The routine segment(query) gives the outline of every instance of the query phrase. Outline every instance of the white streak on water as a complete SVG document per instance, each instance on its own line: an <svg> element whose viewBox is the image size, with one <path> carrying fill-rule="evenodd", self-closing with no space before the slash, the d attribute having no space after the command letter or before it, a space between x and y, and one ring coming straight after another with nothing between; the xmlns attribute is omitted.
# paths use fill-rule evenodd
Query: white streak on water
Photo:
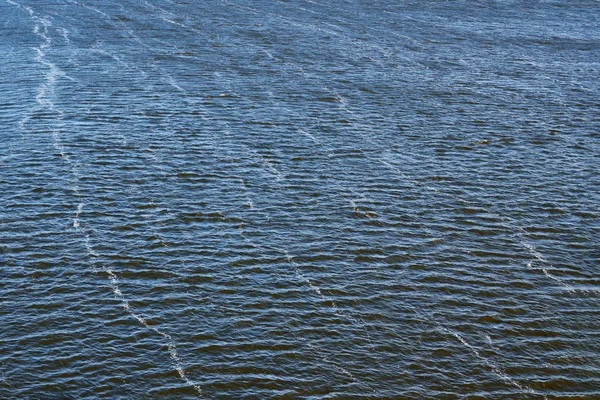
<svg viewBox="0 0 600 400"><path fill-rule="evenodd" d="M439 325L439 331L448 333L457 338L466 347L473 352L474 355L481 360L497 375L506 382L515 387L532 394L539 394L528 386L519 383L506 374L499 366L487 358L484 357L457 332L449 329L437 322L433 316L429 315L426 320L432 321ZM437 188L420 182L415 178L408 175L394 166L389 162L381 158L370 158L386 166L404 179L439 194L444 194ZM522 234L525 231L520 227L516 228L521 231L518 236L522 239L519 243L524 247L541 262L547 262L541 253L537 252L534 247L525 241ZM547 269L543 268L544 275L552 280L556 281L568 290L572 292L573 288L558 278L550 274ZM489 212L491 215L495 215L503 220L508 220L513 223L515 221L498 213ZM354 117L360 117L346 106L339 106ZM448 195L464 203L470 204L470 202L458 196ZM330 91L332 94L337 95L336 91ZM527 267L533 268L530 262ZM544 394L542 398L547 399Z"/></svg>
<svg viewBox="0 0 600 400"><path fill-rule="evenodd" d="M292 255L290 255L287 249L278 249L283 253L284 253L288 262L292 265L297 276L300 280L305 282L321 299L323 302L330 303L335 315L346 319L357 325L363 329L367 335L368 339L371 340L370 334L367 328L367 324L362 320L362 324L355 318L342 310L338 307L336 302L331 298L323 294L319 287L312 282L301 270L299 265L295 262Z"/></svg>
<svg viewBox="0 0 600 400"><path fill-rule="evenodd" d="M35 98L41 109L46 109L57 113L61 120L64 116L64 112L56 108L53 100L55 96L54 92L58 79L67 75L53 63L47 60L45 51L51 47L51 41L49 29L52 25L51 21L47 18L37 16L33 9L10 0L5 0L10 4L26 10L34 22L33 32L43 40L40 46L34 49L37 54L34 60L46 67L48 71L45 76L45 80L38 88ZM186 375L182 360L178 353L172 336L153 326L149 325L143 317L135 312L119 286L119 280L116 274L106 265L101 268L108 276L113 293L120 299L122 306L127 312L131 316L148 329L163 337L166 341L170 357L178 374L187 384L195 389L198 395L202 396L202 389ZM95 258L99 257L99 253L92 246L89 232L81 225L81 217L85 203L79 202L73 220L73 226L84 239L85 246L89 256ZM60 137L58 128L51 129L54 146L68 165L72 175L79 179L78 167L76 162L72 160L67 153ZM82 194L76 185L71 188L76 198L81 198ZM68 40L67 31L59 29L65 39ZM19 127L24 127L26 120L22 120ZM95 10L104 15L105 13Z"/></svg>
<svg viewBox="0 0 600 400"><path fill-rule="evenodd" d="M97 8L77 1L73 1L73 4L83 7L101 15L108 19L110 19L110 17L105 13Z"/></svg>
<svg viewBox="0 0 600 400"><path fill-rule="evenodd" d="M133 29L129 29L126 23L122 23L118 25L114 23L110 15L103 12L95 8L86 5L82 3L74 2L77 4L86 8L90 8L104 16L107 22L116 29L121 29L125 28L130 37L142 46L150 51L156 50L137 35ZM121 57L113 52L110 52L101 48L102 42L98 42L92 47L102 54L112 58L125 67L136 71L142 75L144 79L148 78L148 73L140 68L127 62ZM177 90L185 95L189 95L187 91L177 83L173 76L162 68L154 64L150 66L163 76L165 82ZM176 24L206 36L204 32L187 26L168 19L169 18L162 18L167 22ZM145 4L164 13L167 13L175 18L174 14L160 7L154 6L145 1L144 2ZM206 116L202 114L200 116L203 120L207 120ZM123 9L122 5L119 6Z"/></svg>
<svg viewBox="0 0 600 400"><path fill-rule="evenodd" d="M116 61L123 66L134 70L141 75L143 79L146 79L148 76L147 72L137 67L133 67L117 55L106 50L102 49L103 42L96 42L91 48L99 53L109 57Z"/></svg>
<svg viewBox="0 0 600 400"><path fill-rule="evenodd" d="M110 285L114 294L120 299L122 307L143 326L161 336L166 340L166 344L169 352L170 357L180 378L185 381L187 385L194 388L199 396L203 395L202 391L199 385L194 382L186 375L183 362L177 351L176 345L171 335L149 324L142 316L135 312L119 287L119 280L116 274L112 270L105 266L104 271L109 277Z"/></svg>
<svg viewBox="0 0 600 400"><path fill-rule="evenodd" d="M323 353L322 350L310 343L308 340L297 335L293 335L297 338L305 343L308 348L312 351L312 353L322 360L327 364L329 364L333 366L339 371L348 377L353 382L359 383L352 373L338 363L332 360Z"/></svg>
<svg viewBox="0 0 600 400"><path fill-rule="evenodd" d="M288 262L293 266L295 274L300 281L305 283L320 297L323 302L330 303L335 315L348 320L355 324L359 323L356 319L338 308L334 300L329 298L322 293L321 289L317 286L307 277L302 272L299 265L293 260L293 256L290 255L287 249L272 247L272 249L285 255ZM312 351L318 358L349 377L353 382L359 382L349 370L345 368L338 363L333 361L323 353L323 351L311 343L308 339L300 337L292 332L295 337L303 341ZM250 245L262 253L263 247L255 243L245 235L242 228L239 235ZM372 342L369 331L366 328L366 324L364 320L362 325L358 324L366 333L368 341ZM243 188L249 201L251 202L248 189L243 180L240 178L241 187Z"/></svg>
<svg viewBox="0 0 600 400"><path fill-rule="evenodd" d="M504 370L494 363L488 358L481 355L479 351L472 345L459 333L455 331L439 325L437 329L440 333L450 335L456 338L460 343L471 351L473 355L479 359L492 370L492 371L506 382L522 391L530 394L541 395L546 400L548 399L547 396L537 392L528 386L518 382L509 376Z"/></svg>
<svg viewBox="0 0 600 400"><path fill-rule="evenodd" d="M534 261L528 262L527 267L534 270L540 270L547 278L552 280L564 288L567 292L600 293L599 289L592 289L576 288L564 280L550 273L547 267L552 267L550 263L544 255L539 252L525 237L526 232L523 228L519 226L513 218L503 215L498 212L486 210L488 214L502 220L506 223L505 228L509 229L518 239L518 244L525 249L540 263L546 265L546 267L538 267L534 266ZM413 177L407 175L389 162L383 159L376 159L382 164L386 166L396 174L409 181L426 189L442 194L439 189L418 181ZM444 194L453 198L467 205L478 204L470 201L459 196Z"/></svg>
<svg viewBox="0 0 600 400"><path fill-rule="evenodd" d="M514 219L496 212L486 211L490 214L508 223L506 227L512 231L519 239L518 243L540 262L551 267L547 259L531 244L525 238L526 233L524 229L516 223ZM419 181L414 177L408 175L382 158L374 158L366 156L369 158L384 165L402 178L428 190L441 194L443 194L440 190L433 186ZM600 293L600 290L594 289L590 289L576 288L566 282L562 279L551 274L547 268L535 268L531 262L526 265L533 270L541 270L546 277L556 282L568 292L580 292L587 293L589 292ZM350 109L343 100L339 107L349 114L361 120L360 116ZM473 202L456 195L444 194L457 200L465 204L473 205ZM336 97L341 98L334 90L331 90L324 86L324 89ZM359 137L366 141L360 132Z"/></svg>
<svg viewBox="0 0 600 400"><path fill-rule="evenodd" d="M240 185L243 189L246 197L248 207L252 210L254 209L254 203L250 197L248 193L249 193L249 191L247 187L243 178L239 177L238 180L240 184Z"/></svg>
<svg viewBox="0 0 600 400"><path fill-rule="evenodd" d="M358 320L344 311L340 309L334 300L324 294L319 287L312 282L301 270L300 266L294 260L294 256L290 255L288 250L284 248L272 248L285 255L287 261L293 268L298 279L303 282L325 303L330 304L334 314L341 318L345 319L358 326L365 332L369 341L372 341L368 328L368 324L362 319ZM272 163L255 150L241 143L237 143L245 148L247 152L257 158L275 180L277 182L283 180L284 178L280 171L274 167ZM365 214L370 219L374 214L367 211L363 212L355 202L357 194L351 189L346 188L345 190L337 183L338 189L349 202L353 211ZM176 81L172 76L161 70L160 73L167 76L169 83L185 94L186 92ZM239 185L244 189L250 208L254 209L254 203L248 194L248 189L242 179ZM227 92L235 95L241 97L234 89L221 80L221 85ZM241 236L254 248L260 249L261 247L250 240L242 231ZM170 20L166 22L170 22L189 30L195 31L195 29L186 25ZM230 134L230 128L228 123L224 121L226 137ZM313 141L319 142L314 136L298 128L298 130L310 136ZM340 102L346 101L342 96L335 94ZM215 71L214 76L221 79L221 74ZM264 51L270 56L269 52L261 48ZM177 18L171 12L172 18ZM363 196L359 195L363 199L367 199Z"/></svg>
<svg viewBox="0 0 600 400"><path fill-rule="evenodd" d="M284 21L289 24L313 31L317 31L324 32L336 36L341 36L340 33L329 29L325 29L317 25L298 22L283 15L271 12L267 12L251 7L228 1L222 1L222 4L229 6L235 7L239 9L245 10L257 15L263 16L266 14L278 19Z"/></svg>
<svg viewBox="0 0 600 400"><path fill-rule="evenodd" d="M511 230L519 239L519 245L524 248L539 261L544 264L551 266L547 259L531 244L525 238L526 232L514 219L496 212L485 210L490 214L508 223L507 228ZM442 194L438 188L419 181L414 177L408 175L401 171L390 163L382 158L375 158L367 157L386 166L395 173L404 179L422 187L437 193ZM559 278L549 272L547 268L535 268L531 262L526 265L532 269L536 269L541 270L546 277L556 282L568 292L591 292L600 293L600 290L590 289L576 288ZM446 194L451 197L465 204L473 205L473 202L456 195ZM360 116L346 106L348 105L343 104L339 107L360 120ZM335 91L325 88L332 94L337 95ZM363 138L362 134L359 133L359 137Z"/></svg>
<svg viewBox="0 0 600 400"><path fill-rule="evenodd" d="M478 350L466 341L466 339L457 332L449 329L438 323L432 316L428 316L426 320L433 321L438 325L441 332L449 333L456 338L478 358L484 362L492 371L506 382L515 387L523 391L533 394L539 394L528 386L520 383L513 379L500 367L487 358L481 355ZM548 262L544 256L536 250L534 246L528 243L523 236L525 233L524 229L517 225L513 219L500 214L488 211L490 215L494 215L503 220L508 221L515 227L512 232L518 231L517 235L520 239L519 244L525 248L539 261L547 264ZM389 162L381 158L375 158L374 160L386 166L402 178L415 184L439 194L443 194L439 189L433 186L420 182L415 178L408 175L394 166ZM546 277L557 282L567 290L572 291L579 290L584 292L589 290L583 289L576 289L559 278L550 274L546 268L540 268ZM459 196L451 195L447 195L466 204L472 204L469 201ZM360 117L346 106L339 106L354 117ZM527 266L533 269L532 263L528 263ZM336 95L335 91L329 91ZM548 398L544 395L542 395L544 399Z"/></svg>

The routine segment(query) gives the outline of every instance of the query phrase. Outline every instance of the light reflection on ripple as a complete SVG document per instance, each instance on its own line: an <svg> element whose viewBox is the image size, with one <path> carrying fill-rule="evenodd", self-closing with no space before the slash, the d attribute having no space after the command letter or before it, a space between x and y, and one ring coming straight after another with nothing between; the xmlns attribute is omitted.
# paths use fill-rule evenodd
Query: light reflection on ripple
<svg viewBox="0 0 600 400"><path fill-rule="evenodd" d="M0 363L0 394L6 397L116 397L303 398L443 398L553 398L598 396L597 329L598 197L593 189L598 185L597 45L591 17L598 5L587 1L567 9L560 2L472 4L466 2L360 5L349 2L235 3L68 1L51 3L8 0L3 7L6 63L0 65L10 97L0 111L7 128L0 154L2 214L3 307L6 311Z"/></svg>

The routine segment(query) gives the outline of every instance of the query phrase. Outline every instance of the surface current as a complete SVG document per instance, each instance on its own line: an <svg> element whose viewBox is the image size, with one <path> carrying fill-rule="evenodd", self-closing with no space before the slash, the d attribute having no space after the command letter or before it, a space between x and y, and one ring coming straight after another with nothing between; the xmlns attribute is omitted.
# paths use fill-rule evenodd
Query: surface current
<svg viewBox="0 0 600 400"><path fill-rule="evenodd" d="M155 398L276 399L600 399L600 27L600 3L591 0L497 1L222 0L185 1L153 0L1 0L0 11L0 398L146 399Z"/></svg>

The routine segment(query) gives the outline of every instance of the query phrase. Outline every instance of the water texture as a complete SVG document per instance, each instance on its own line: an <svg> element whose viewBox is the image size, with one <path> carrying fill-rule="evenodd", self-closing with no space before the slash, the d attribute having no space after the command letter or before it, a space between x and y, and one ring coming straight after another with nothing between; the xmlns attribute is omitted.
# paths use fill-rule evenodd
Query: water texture
<svg viewBox="0 0 600 400"><path fill-rule="evenodd" d="M600 3L592 0L495 1L223 0L1 0L0 17L0 398L16 399L600 399Z"/></svg>

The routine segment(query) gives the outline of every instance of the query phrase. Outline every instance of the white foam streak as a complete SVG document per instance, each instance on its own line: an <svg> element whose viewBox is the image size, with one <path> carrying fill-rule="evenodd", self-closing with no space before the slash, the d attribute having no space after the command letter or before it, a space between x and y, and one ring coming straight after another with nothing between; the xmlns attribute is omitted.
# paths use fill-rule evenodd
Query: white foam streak
<svg viewBox="0 0 600 400"><path fill-rule="evenodd" d="M40 46L34 49L36 53L35 61L44 66L48 69L44 81L38 88L35 98L40 107L56 113L62 119L65 113L54 105L54 92L58 78L66 76L55 64L47 60L45 51L51 47L52 41L49 30L53 23L48 19L37 16L33 9L10 0L5 0L12 5L27 10L34 23L33 33L42 39ZM198 395L202 397L202 389L190 379L186 375L182 360L177 351L176 346L171 335L153 326L149 325L143 317L134 311L126 297L120 288L118 276L108 266L104 266L100 269L109 277L109 283L114 295L118 297L125 311L143 326L164 338L174 367L181 379L185 381L187 385L194 388ZM72 224L75 229L83 238L88 255L97 259L100 255L92 246L89 230L82 226L81 217L85 206L85 202L80 202L76 209ZM53 145L68 165L73 176L79 179L78 168L76 164L67 153L60 137L59 129L53 128L52 133ZM81 198L82 194L76 185L71 188L75 198ZM57 29L68 43L68 33L65 29ZM29 116L20 121L19 126L25 129L25 124L32 118ZM83 5L107 17L108 15L94 8Z"/></svg>
<svg viewBox="0 0 600 400"><path fill-rule="evenodd" d="M328 303L333 310L334 314L342 318L346 319L362 328L365 332L369 340L371 340L369 331L367 330L365 320L361 324L357 319L343 311L339 308L334 300L324 295L320 288L311 281L301 270L300 266L294 260L294 256L290 255L289 251L284 248L270 247L274 250L284 255L285 255L287 261L293 268L295 274L299 281L304 282L324 303ZM247 242L253 247L262 251L262 247L256 244L245 235L242 230L240 234L244 239ZM246 191L246 195L253 209L254 205L248 194L248 190L243 180L240 177L240 183L242 187Z"/></svg>
<svg viewBox="0 0 600 400"><path fill-rule="evenodd" d="M322 26L317 26L317 25L298 22L283 15L276 13L270 12L265 13L278 19L282 20L291 25L297 26L305 29L309 29L313 31L317 31L324 32L331 35L338 36L342 36L339 32L332 30L323 28ZM265 12L263 10L259 10L255 8L228 1L222 1L223 4L245 10L257 15L264 16Z"/></svg>
<svg viewBox="0 0 600 400"><path fill-rule="evenodd" d="M110 19L109 15L105 13L97 8L77 1L73 1L73 3L79 6L83 7L92 11L99 14L108 19Z"/></svg>
<svg viewBox="0 0 600 400"><path fill-rule="evenodd" d="M333 310L335 315L348 320L355 324L364 329L370 341L371 339L370 334L367 328L367 324L362 320L362 324L354 317L339 309L336 302L332 299L324 295L319 287L314 284L301 270L298 264L294 261L294 257L290 255L287 249L279 249L279 251L285 254L287 261L293 266L295 273L299 279L307 284L318 296L322 301L330 304Z"/></svg>
<svg viewBox="0 0 600 400"><path fill-rule="evenodd" d="M332 360L323 353L319 348L310 343L307 339L299 337L300 336L294 335L299 339L303 341L309 349L311 349L313 353L327 364L331 365L340 372L348 377L351 381L355 382L359 382L352 373L338 363Z"/></svg>
<svg viewBox="0 0 600 400"><path fill-rule="evenodd" d="M245 193L246 198L248 207L252 210L254 209L254 203L250 197L248 188L245 183L244 179L240 177L239 180L240 185L243 189Z"/></svg>
<svg viewBox="0 0 600 400"><path fill-rule="evenodd" d="M84 205L84 203L80 203L77 208L77 210L75 216L73 220L73 226L77 229L79 229L80 228L79 217L83 209Z"/></svg>
<svg viewBox="0 0 600 400"><path fill-rule="evenodd" d="M537 392L528 386L518 382L507 374L503 369L486 357L482 356L478 349L477 349L472 345L459 333L455 331L439 325L437 328L440 333L450 335L454 337L465 347L470 350L472 354L486 365L491 370L504 381L522 391L531 394L540 395L547 400L547 396Z"/></svg>
<svg viewBox="0 0 600 400"><path fill-rule="evenodd" d="M293 260L293 256L290 255L287 249L275 248L271 248L287 256L286 260L293 266L295 274L300 281L305 283L324 302L331 304L334 314L350 321L354 324L358 324L365 332L369 341L372 341L369 333L364 322L361 326L355 318L340 310L334 300L331 299L324 295L319 287L314 284L301 270L299 265ZM292 334L302 341L324 362L330 365L337 370L348 376L353 382L359 382L352 373L338 363L333 361L328 357L318 348L311 343L308 339L297 336L292 331ZM262 252L262 248L251 240L244 234L242 228L240 235L246 242L254 248ZM255 208L249 195L249 191L242 178L239 177L240 185L244 190L252 208Z"/></svg>
<svg viewBox="0 0 600 400"><path fill-rule="evenodd" d="M94 51L104 55L111 58L116 61L123 66L129 69L135 70L137 72L145 79L148 77L148 74L143 70L137 67L132 66L117 55L113 53L107 51L101 48L102 42L96 42L92 47Z"/></svg>
<svg viewBox="0 0 600 400"><path fill-rule="evenodd" d="M169 355L180 378L185 381L187 385L194 388L199 396L204 395L199 385L194 382L186 375L182 359L181 358L178 353L176 345L171 335L149 324L142 316L135 312L119 287L119 281L117 276L110 268L104 268L104 272L109 276L110 284L114 294L120 299L122 307L126 310L126 312L146 328L161 336L165 339L169 354Z"/></svg>
<svg viewBox="0 0 600 400"><path fill-rule="evenodd" d="M286 248L270 247L285 256L287 261L293 268L296 276L300 281L305 283L322 301L329 304L333 310L334 314L340 317L348 320L364 329L370 341L370 334L366 327L365 321L363 321L361 325L358 320L340 309L334 300L324 295L319 287L312 282L301 270L300 266L294 260L294 256L292 256ZM250 198L248 189L243 181L240 177L240 185L244 190L252 208L254 207L254 204ZM257 245L246 236L242 230L241 235L253 248L261 249L261 246Z"/></svg>

